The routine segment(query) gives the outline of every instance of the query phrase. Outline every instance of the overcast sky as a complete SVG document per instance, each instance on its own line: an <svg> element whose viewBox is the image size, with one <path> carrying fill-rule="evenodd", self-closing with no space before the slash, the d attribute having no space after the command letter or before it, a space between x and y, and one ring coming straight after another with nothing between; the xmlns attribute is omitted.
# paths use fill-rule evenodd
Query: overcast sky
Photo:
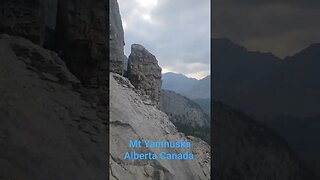
<svg viewBox="0 0 320 180"><path fill-rule="evenodd" d="M307 47L312 43L320 43L320 0L214 0L212 12L213 18L213 30L212 32L214 37L228 37L233 41L246 47L251 50L257 50L267 52L271 52L280 57L290 56Z"/></svg>
<svg viewBox="0 0 320 180"><path fill-rule="evenodd" d="M183 74L198 79L202 78L210 74L210 0L118 0L125 34L125 53L128 57L130 53L130 48L131 44L136 43L143 45L148 51L155 55L162 69L162 73L169 72L174 72Z"/></svg>

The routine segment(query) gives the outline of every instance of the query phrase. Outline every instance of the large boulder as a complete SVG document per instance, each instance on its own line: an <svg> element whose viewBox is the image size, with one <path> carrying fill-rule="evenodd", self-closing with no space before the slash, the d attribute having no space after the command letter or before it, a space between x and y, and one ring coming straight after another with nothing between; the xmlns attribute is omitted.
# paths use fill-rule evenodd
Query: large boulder
<svg viewBox="0 0 320 180"><path fill-rule="evenodd" d="M159 107L160 98L161 84L162 84L161 77L161 69L155 56L153 55L141 45L137 44L133 44L131 47L131 53L128 60L128 77L131 82L139 92L142 95L144 95L150 99L152 103Z"/></svg>

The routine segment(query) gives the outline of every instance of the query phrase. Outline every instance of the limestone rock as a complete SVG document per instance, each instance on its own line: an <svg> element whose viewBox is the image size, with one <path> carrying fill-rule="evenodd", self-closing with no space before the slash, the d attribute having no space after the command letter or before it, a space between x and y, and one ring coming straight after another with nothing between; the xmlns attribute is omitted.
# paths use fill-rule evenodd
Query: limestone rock
<svg viewBox="0 0 320 180"><path fill-rule="evenodd" d="M140 95L135 92L129 80L117 74L111 73L110 76L110 149L110 179L116 179L120 180L135 179L143 180L147 179L172 180L190 179L195 180L200 180L210 179L210 146L205 142L198 138L184 136L184 134L177 131L175 126L169 120L167 115L159 110L153 105L145 105ZM167 141L171 142L180 141L187 141L192 142L192 148L189 150L197 157L193 160L176 160L172 161L168 160L124 160L124 152L133 150L128 145L129 139L136 139L158 141ZM156 148L135 149L138 152L144 152L159 153L160 149ZM187 150L173 149L162 149L163 151L173 153Z"/></svg>
<svg viewBox="0 0 320 180"><path fill-rule="evenodd" d="M64 62L60 59L56 53L42 48L25 39L6 35L0 35L0 119L0 179L8 180L12 179L35 180L62 180L69 179L86 180L90 179L103 180L108 178L106 158L108 146L106 134L107 134L107 120L100 116L96 107L92 107L90 103L84 98L85 94L77 91L82 88L79 80L72 74L67 69Z"/></svg>
<svg viewBox="0 0 320 180"><path fill-rule="evenodd" d="M109 37L110 43L109 41L110 47L110 71L113 72L120 74L123 74L123 70L127 68L125 67L124 66L124 62L126 58L124 54L124 44L125 46L124 39L124 31L122 25L121 17L120 15L119 6L117 2L117 0L110 0L109 4L110 10L110 21L109 28L110 32Z"/></svg>
<svg viewBox="0 0 320 180"><path fill-rule="evenodd" d="M145 95L159 108L160 94L162 81L161 80L161 69L155 56L153 55L147 50L142 46L138 44L133 44L131 47L131 53L128 60L128 77L132 84L134 85L141 95Z"/></svg>

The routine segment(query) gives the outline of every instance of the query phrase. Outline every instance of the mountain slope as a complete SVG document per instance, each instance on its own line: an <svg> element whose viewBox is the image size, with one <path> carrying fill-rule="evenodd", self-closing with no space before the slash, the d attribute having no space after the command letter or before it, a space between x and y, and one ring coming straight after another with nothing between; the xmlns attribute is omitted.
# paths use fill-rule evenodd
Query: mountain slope
<svg viewBox="0 0 320 180"><path fill-rule="evenodd" d="M210 146L201 140L190 136L186 137L177 131L175 127L169 120L166 114L158 110L155 106L151 105L135 92L135 89L132 85L129 80L119 75L111 73L110 76L110 159L110 179L117 179L173 179L177 180L184 179L210 179ZM123 154L127 151L131 151L128 145L129 139L135 139L157 141L168 141L172 142L179 141L188 141L192 142L192 146L191 150L196 156L195 160L176 161L160 160L155 160L129 161L123 159ZM159 153L160 150L156 148L144 148L140 150L136 148L136 152L142 153ZM162 149L162 151L177 153L181 149ZM182 153L187 150L181 150Z"/></svg>
<svg viewBox="0 0 320 180"><path fill-rule="evenodd" d="M187 98L179 94L172 91L165 90L161 90L160 106L160 110L164 112L169 116L169 120L178 128L178 130L186 134L186 135L190 135L198 137L206 141L206 142L210 142L210 121L209 117L201 108L198 104Z"/></svg>
<svg viewBox="0 0 320 180"><path fill-rule="evenodd" d="M213 55L212 59L214 66L214 84L213 89L215 98L234 108L239 110L253 117L258 121L263 122L274 129L287 140L290 145L303 159L306 164L320 177L319 168L320 161L318 147L318 143L311 140L319 136L315 133L310 135L310 133L320 129L317 123L311 123L306 119L312 119L319 120L320 114L320 85L318 68L320 65L320 44L315 44L311 45L292 56L281 60L269 54L256 52L250 52L240 46L233 43L229 40L224 39L220 40L213 39ZM291 132L299 133L299 139L303 139L303 141L294 141L296 136ZM301 125L297 130L297 123Z"/></svg>
<svg viewBox="0 0 320 180"><path fill-rule="evenodd" d="M271 129L255 121L250 117L219 102L213 101L213 128L214 126L213 134L214 138L213 142L214 152L213 171L214 179L225 180L233 179L242 180L266 180L270 179L277 180L316 180L317 178L308 170L304 167L297 156L290 149L285 141Z"/></svg>
<svg viewBox="0 0 320 180"><path fill-rule="evenodd" d="M213 89L215 98L233 107L251 115L261 121L274 118L282 115L300 117L302 118L319 114L318 108L320 104L320 83L317 77L320 75L317 70L319 62L317 60L320 56L318 44L313 45L291 57L281 60L269 53L251 52L233 43L229 40L223 39L212 39L213 44L212 49L213 55L212 59L213 65L214 84Z"/></svg>

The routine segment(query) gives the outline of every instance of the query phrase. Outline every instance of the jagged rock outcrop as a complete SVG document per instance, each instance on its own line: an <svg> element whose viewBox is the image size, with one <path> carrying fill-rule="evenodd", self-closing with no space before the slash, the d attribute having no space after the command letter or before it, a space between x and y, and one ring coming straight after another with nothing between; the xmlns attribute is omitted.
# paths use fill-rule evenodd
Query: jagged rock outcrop
<svg viewBox="0 0 320 180"><path fill-rule="evenodd" d="M108 39L106 33L108 30L107 26L108 16L109 16L106 10L108 1L98 0L52 0L34 1L18 0L16 1L4 0L0 2L0 33L3 33L22 36L48 49L55 50L66 63L71 72L77 76L86 87L107 87L108 69ZM122 34L118 25L116 31L119 31L116 42L122 38L122 51L123 49L123 29ZM119 24L120 13L117 17L112 17L110 20ZM118 68L122 69L121 64Z"/></svg>
<svg viewBox="0 0 320 180"><path fill-rule="evenodd" d="M210 146L200 139L189 136L187 137L183 134L177 131L175 127L169 120L167 115L159 110L153 105L151 105L142 98L141 95L137 94L134 87L129 80L117 74L111 73L110 76L110 157L110 179L116 179L120 180L135 179L143 180L146 179L173 180L189 179L200 180L210 179ZM130 139L136 139L158 141L158 142L165 141L175 142L176 141L188 141L192 142L192 147L190 151L195 154L196 159L192 160L176 160L172 161L168 160L124 160L124 153L131 150L128 145ZM138 152L144 152L159 153L160 149L156 148L145 148L143 149L134 149ZM162 149L163 151L175 153L181 150L179 149Z"/></svg>
<svg viewBox="0 0 320 180"><path fill-rule="evenodd" d="M12 179L35 180L57 180L74 179L85 180L92 179L101 180L108 179L106 159L108 146L107 139L107 119L99 115L97 102L93 103L86 100L91 93L82 87L79 80L67 70L64 61L60 59L56 53L42 48L22 38L5 35L0 35L0 113L0 179L7 180Z"/></svg>
<svg viewBox="0 0 320 180"><path fill-rule="evenodd" d="M152 103L159 107L160 94L162 81L161 80L161 69L155 56L153 55L141 45L137 44L133 44L131 47L131 53L128 59L128 77L130 81L136 88L139 92L139 94L144 95L151 100Z"/></svg>
<svg viewBox="0 0 320 180"><path fill-rule="evenodd" d="M109 41L110 47L110 71L116 73L121 74L125 73L123 71L127 69L126 64L127 66L126 59L127 59L124 54L124 47L125 43L124 38L124 32L123 30L121 18L119 10L119 6L116 0L110 0L110 20L109 27L110 33L109 37L110 43Z"/></svg>
<svg viewBox="0 0 320 180"><path fill-rule="evenodd" d="M219 102L214 101L213 104L213 133L214 139L212 144L214 148L213 174L213 178L219 180L228 180L232 179L243 180L270 180L317 180L316 176L303 165L298 157L290 148L284 139L272 130L240 112L229 107Z"/></svg>

